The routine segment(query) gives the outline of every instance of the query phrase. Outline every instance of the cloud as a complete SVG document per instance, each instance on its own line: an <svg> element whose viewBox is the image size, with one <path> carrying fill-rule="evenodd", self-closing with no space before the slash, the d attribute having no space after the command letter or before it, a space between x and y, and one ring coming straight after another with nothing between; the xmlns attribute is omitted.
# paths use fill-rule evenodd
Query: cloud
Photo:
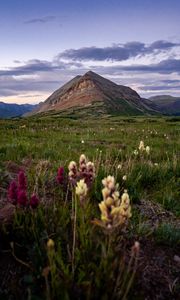
<svg viewBox="0 0 180 300"><path fill-rule="evenodd" d="M173 48L173 47L180 46L180 44L179 43L175 43L163 40L159 40L154 42L149 46L149 50L165 50Z"/></svg>
<svg viewBox="0 0 180 300"><path fill-rule="evenodd" d="M82 65L79 63L66 63L59 61L50 61L34 59L35 60L30 60L26 63L25 64L20 66L7 69L0 70L0 77L3 76L19 76L23 75L36 74L39 72L47 72L59 70L63 70L72 67L79 67Z"/></svg>
<svg viewBox="0 0 180 300"><path fill-rule="evenodd" d="M30 92L48 92L53 91L57 88L59 87L60 83L59 81L53 80L43 80L45 81L37 80L33 80L29 79L18 81L13 78L8 78L8 80L0 80L0 97L12 96L13 95L18 95L23 92L23 93Z"/></svg>
<svg viewBox="0 0 180 300"><path fill-rule="evenodd" d="M144 91L150 91L148 90L152 91L156 91L171 90L175 90L180 89L180 85L172 86L163 85L151 86L145 85L147 86L141 86L138 88Z"/></svg>
<svg viewBox="0 0 180 300"><path fill-rule="evenodd" d="M163 60L160 62L156 64L144 65L138 65L124 66L120 66L119 68L120 70L129 71L147 72L165 74L177 73L180 74L180 59L166 59L168 60Z"/></svg>
<svg viewBox="0 0 180 300"><path fill-rule="evenodd" d="M154 53L155 51L162 52L160 51L164 51L174 48L172 47L180 46L180 43L173 43L168 41L162 40L158 40L160 41L156 41L149 45L144 44L146 43L137 42L135 41L123 44L116 44L110 47L85 47L77 49L70 49L66 50L58 55L59 59L69 59L75 61L86 61L90 60L97 61L122 61L127 60L130 58L140 56L147 54Z"/></svg>
<svg viewBox="0 0 180 300"><path fill-rule="evenodd" d="M116 44L110 47L86 47L78 49L69 49L60 53L51 60L32 59L25 62L15 60L16 65L10 68L6 68L0 69L0 97L19 95L23 93L27 95L45 93L45 97L52 92L77 75L83 74L89 70L96 72L105 77L119 84L130 86L145 95L152 93L157 93L164 90L172 92L172 94L178 94L180 89L180 59L176 56L172 57L173 52L178 53L177 48L174 52L174 48L180 45L180 44L162 40L158 40L148 45L140 42L131 42L123 44ZM130 59L135 57L137 59Z"/></svg>
<svg viewBox="0 0 180 300"><path fill-rule="evenodd" d="M24 24L33 24L38 23L42 24L54 21L56 18L56 16L52 16L54 15L50 16L45 16L40 18L36 18L25 21Z"/></svg>

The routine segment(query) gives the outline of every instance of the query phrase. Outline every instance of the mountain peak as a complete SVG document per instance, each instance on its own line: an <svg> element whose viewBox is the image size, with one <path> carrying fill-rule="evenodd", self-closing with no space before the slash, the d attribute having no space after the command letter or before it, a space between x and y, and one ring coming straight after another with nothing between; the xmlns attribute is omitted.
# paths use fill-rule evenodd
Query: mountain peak
<svg viewBox="0 0 180 300"><path fill-rule="evenodd" d="M36 113L51 111L66 111L70 109L79 109L77 110L84 109L94 110L97 115L98 110L100 114L116 114L118 113L122 115L135 114L142 114L148 111L148 107L144 106L143 102L140 97L135 91L130 88L126 86L119 85L109 80L90 70L83 75L75 77L53 93L38 109Z"/></svg>

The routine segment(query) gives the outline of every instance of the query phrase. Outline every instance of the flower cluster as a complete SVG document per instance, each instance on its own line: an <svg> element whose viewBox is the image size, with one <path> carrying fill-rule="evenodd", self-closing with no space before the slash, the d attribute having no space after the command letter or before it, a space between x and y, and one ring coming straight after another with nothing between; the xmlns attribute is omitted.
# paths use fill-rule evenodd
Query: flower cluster
<svg viewBox="0 0 180 300"><path fill-rule="evenodd" d="M82 179L83 179L89 189L90 185L91 186L93 181L95 177L95 169L94 165L90 160L89 162L84 154L81 154L79 160L79 167L78 167L76 162L72 161L69 164L68 168L69 172L68 176L71 183L75 186L77 185L77 181L78 182Z"/></svg>
<svg viewBox="0 0 180 300"><path fill-rule="evenodd" d="M151 153L150 152L150 147L148 146L145 147L144 142L142 141L140 141L139 148L140 153L141 152L146 151L147 154Z"/></svg>
<svg viewBox="0 0 180 300"><path fill-rule="evenodd" d="M149 156L150 152L150 147L148 146L145 147L143 140L142 142L141 140L138 149L139 147L139 151L138 153L138 150L136 148L133 152L133 153L136 157L139 153L139 152L140 152L141 153L145 151Z"/></svg>
<svg viewBox="0 0 180 300"><path fill-rule="evenodd" d="M126 221L131 217L131 209L129 196L126 189L120 199L120 194L118 190L119 185L115 183L115 179L114 177L109 175L108 177L102 180L104 187L102 190L103 200L99 205L99 206L101 213L101 220L106 227L109 228L115 227L119 225L125 225Z"/></svg>
<svg viewBox="0 0 180 300"><path fill-rule="evenodd" d="M8 190L8 198L11 202L12 204L21 206L22 207L27 207L28 205L33 209L37 207L39 203L39 200L36 194L33 194L28 201L27 192L27 182L26 177L24 171L20 171L18 174L18 178L17 183L14 179L10 184Z"/></svg>

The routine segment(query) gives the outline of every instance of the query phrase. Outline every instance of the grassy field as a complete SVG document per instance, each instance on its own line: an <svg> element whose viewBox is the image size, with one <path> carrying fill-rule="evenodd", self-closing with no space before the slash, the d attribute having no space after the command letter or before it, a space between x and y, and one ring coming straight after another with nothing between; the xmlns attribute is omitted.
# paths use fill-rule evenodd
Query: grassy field
<svg viewBox="0 0 180 300"><path fill-rule="evenodd" d="M27 179L27 193L29 197L35 192L39 199L39 206L35 209L19 207L11 208L7 219L0 222L0 249L1 257L0 262L1 274L0 299L87 299L177 299L180 292L180 284L178 275L180 260L180 166L179 162L180 148L180 118L134 117L128 118L118 117L95 119L76 119L54 116L48 117L7 120L0 120L0 194L1 220L8 202L8 188L11 181L17 179L20 169L25 172ZM102 180L111 174L119 185L120 198L126 189L131 201L132 216L124 223L109 229L106 222L101 219L101 212L98 205L103 199L102 192L103 187ZM88 159L94 163L96 176L88 189L87 199L82 204L75 192L75 187L68 182L68 166L71 160L78 162L81 154L85 154ZM60 185L56 179L58 167L64 167L64 182ZM139 150L140 141L144 141L145 149L148 145L151 151ZM133 246L137 240L140 244L140 250Z"/></svg>

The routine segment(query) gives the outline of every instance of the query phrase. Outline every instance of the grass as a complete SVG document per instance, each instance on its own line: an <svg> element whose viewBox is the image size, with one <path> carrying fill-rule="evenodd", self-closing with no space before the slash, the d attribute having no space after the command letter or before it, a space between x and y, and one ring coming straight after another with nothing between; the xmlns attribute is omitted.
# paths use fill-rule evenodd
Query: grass
<svg viewBox="0 0 180 300"><path fill-rule="evenodd" d="M19 295L25 299L95 299L134 299L139 299L147 297L148 287L144 281L146 272L149 267L147 255L153 256L156 249L160 258L163 250L171 258L170 263L172 272L168 273L170 282L176 279L176 267L173 262L173 255L177 254L179 250L180 185L179 142L179 118L151 117L111 117L92 119L68 118L54 114L50 116L43 116L36 118L5 120L0 120L0 208L6 203L8 186L12 179L16 179L19 169L24 169L27 175L29 197L35 190L39 197L41 203L36 210L16 208L13 224L1 225L1 256L6 258L6 253L10 253L8 258L13 257L17 265L22 267L16 277L20 280L14 289L6 281L0 290L0 295L6 299ZM98 205L102 200L102 179L109 175L114 175L119 185L120 193L127 189L131 200L132 210L132 218L124 229L118 228L109 234L106 230L91 223L95 219L100 219L100 212ZM71 160L78 161L81 153L85 153L89 160L93 161L96 167L96 177L93 185L89 192L87 205L81 207L75 199L71 190L57 184L56 177L58 167L63 165L67 176L68 170L68 165ZM179 294L178 285L171 290L166 282L167 274L161 265L162 288L160 292L169 299ZM142 255L140 264L131 250L135 241L139 241ZM150 147L150 155L144 151L135 156L134 149L139 151L138 147L141 140ZM46 243L52 238L54 245L48 248ZM156 288L151 299L156 299L157 293ZM22 294L18 291L19 284L22 288ZM73 212L76 206L76 220ZM73 240L75 227L75 245ZM2 274L6 274L5 267ZM137 274L134 280L135 270ZM137 289L141 285L141 291ZM123 180L125 174L127 179Z"/></svg>

